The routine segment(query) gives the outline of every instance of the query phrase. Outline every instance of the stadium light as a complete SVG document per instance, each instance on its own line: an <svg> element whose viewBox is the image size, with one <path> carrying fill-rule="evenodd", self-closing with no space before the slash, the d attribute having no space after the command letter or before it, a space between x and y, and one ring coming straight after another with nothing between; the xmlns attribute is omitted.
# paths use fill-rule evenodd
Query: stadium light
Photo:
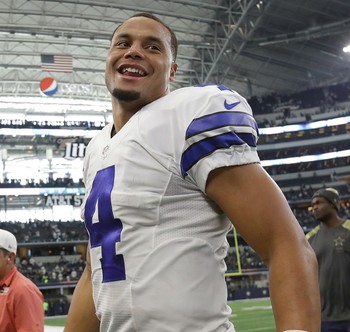
<svg viewBox="0 0 350 332"><path fill-rule="evenodd" d="M328 127L344 124L350 123L350 116L346 116L344 117L340 117L332 119L316 121L314 122L302 124L296 124L283 126L263 128L259 128L259 134L262 135L271 135L275 134L293 132L305 130L309 130Z"/></svg>
<svg viewBox="0 0 350 332"><path fill-rule="evenodd" d="M293 157L285 158L270 160L263 160L262 159L261 164L263 167L270 166L301 163L305 162L309 162L318 161L347 157L349 157L350 155L350 151L349 149L347 150L338 151L334 152L330 152L316 155L308 155L297 157Z"/></svg>
<svg viewBox="0 0 350 332"><path fill-rule="evenodd" d="M343 48L343 52L348 53L350 53L350 45L348 45Z"/></svg>

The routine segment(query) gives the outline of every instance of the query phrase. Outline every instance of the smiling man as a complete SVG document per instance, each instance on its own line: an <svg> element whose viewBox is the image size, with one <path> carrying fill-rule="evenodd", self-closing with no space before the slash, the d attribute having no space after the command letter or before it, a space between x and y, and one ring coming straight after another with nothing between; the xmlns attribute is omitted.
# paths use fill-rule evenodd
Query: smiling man
<svg viewBox="0 0 350 332"><path fill-rule="evenodd" d="M114 31L106 64L106 85L112 97L113 123L108 124L88 145L84 167L85 199L81 210L89 236L89 246L86 269L75 290L67 321L66 332L171 332L235 332L230 319L231 311L227 303L227 290L225 282L225 258L228 247L226 237L233 224L248 243L254 248L270 269L271 298L275 314L277 331L300 330L319 332L319 299L315 256L281 191L260 165L257 150L258 129L247 101L236 92L222 85L200 85L169 92L169 83L175 79L177 42L174 34L170 28L153 15L142 13L128 19Z"/></svg>
<svg viewBox="0 0 350 332"><path fill-rule="evenodd" d="M169 92L169 82L174 80L177 67L176 61L177 45L177 40L173 32L169 29L155 20L144 17L135 17L128 20L117 28L113 34L111 44L106 63L106 70L105 79L107 88L112 96L113 117L116 131L120 129L134 113L138 111L144 106L168 94Z"/></svg>

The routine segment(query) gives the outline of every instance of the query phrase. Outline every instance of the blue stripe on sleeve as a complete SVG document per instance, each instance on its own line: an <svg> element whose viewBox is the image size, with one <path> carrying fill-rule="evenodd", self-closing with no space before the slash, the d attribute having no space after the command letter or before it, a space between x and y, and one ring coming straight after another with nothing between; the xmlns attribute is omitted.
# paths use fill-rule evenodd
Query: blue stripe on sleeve
<svg viewBox="0 0 350 332"><path fill-rule="evenodd" d="M223 149L228 148L233 145L242 145L246 143L250 146L256 146L256 139L253 134L245 133L241 133L230 132L222 134L216 136L205 139L191 145L183 154L181 160L181 172L183 177L185 177L187 173L192 167L194 165L203 158L211 154L215 151L219 149Z"/></svg>
<svg viewBox="0 0 350 332"><path fill-rule="evenodd" d="M212 114L193 120L189 126L186 132L186 139L203 132L212 130L218 128L228 126L245 126L252 127L258 134L258 128L256 123L253 117L248 114L239 112L220 112Z"/></svg>

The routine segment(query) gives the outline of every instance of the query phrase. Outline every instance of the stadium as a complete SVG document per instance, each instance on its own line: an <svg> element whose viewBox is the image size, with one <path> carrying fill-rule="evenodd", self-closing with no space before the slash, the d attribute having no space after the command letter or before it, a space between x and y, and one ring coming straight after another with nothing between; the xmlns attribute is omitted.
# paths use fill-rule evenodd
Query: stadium
<svg viewBox="0 0 350 332"><path fill-rule="evenodd" d="M350 4L348 0L201 0L180 0L56 1L0 0L1 7L0 114L0 147L2 170L0 177L0 228L13 232L18 242L16 267L39 287L47 304L45 315L46 331L62 331L75 287L84 269L89 236L82 220L80 208L84 198L83 167L86 148L91 139L112 119L110 96L105 86L105 63L113 29L136 12L152 12L174 29L179 43L177 75L171 85L172 90L194 85L213 83L231 88L246 98L251 107L259 128L258 152L262 165L281 189L305 234L317 225L310 206L312 195L318 189L332 187L338 190L340 197L340 215L346 219L350 214L350 58L349 48ZM227 266L226 279L229 303L233 310L232 319L238 332L275 331L269 293L268 269L235 229L226 236L230 246L225 261Z"/></svg>

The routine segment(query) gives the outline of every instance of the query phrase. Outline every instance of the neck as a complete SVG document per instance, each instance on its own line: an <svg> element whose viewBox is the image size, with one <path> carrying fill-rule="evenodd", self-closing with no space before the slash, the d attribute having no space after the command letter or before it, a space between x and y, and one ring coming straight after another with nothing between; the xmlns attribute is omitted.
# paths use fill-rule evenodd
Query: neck
<svg viewBox="0 0 350 332"><path fill-rule="evenodd" d="M336 214L335 214L323 222L324 223L326 227L331 228L336 227L340 225L345 221Z"/></svg>
<svg viewBox="0 0 350 332"><path fill-rule="evenodd" d="M144 105L138 105L137 103L133 102L121 102L117 100L114 98L112 98L112 111L113 117L114 127L117 133L128 121L129 121L131 117L141 109Z"/></svg>

